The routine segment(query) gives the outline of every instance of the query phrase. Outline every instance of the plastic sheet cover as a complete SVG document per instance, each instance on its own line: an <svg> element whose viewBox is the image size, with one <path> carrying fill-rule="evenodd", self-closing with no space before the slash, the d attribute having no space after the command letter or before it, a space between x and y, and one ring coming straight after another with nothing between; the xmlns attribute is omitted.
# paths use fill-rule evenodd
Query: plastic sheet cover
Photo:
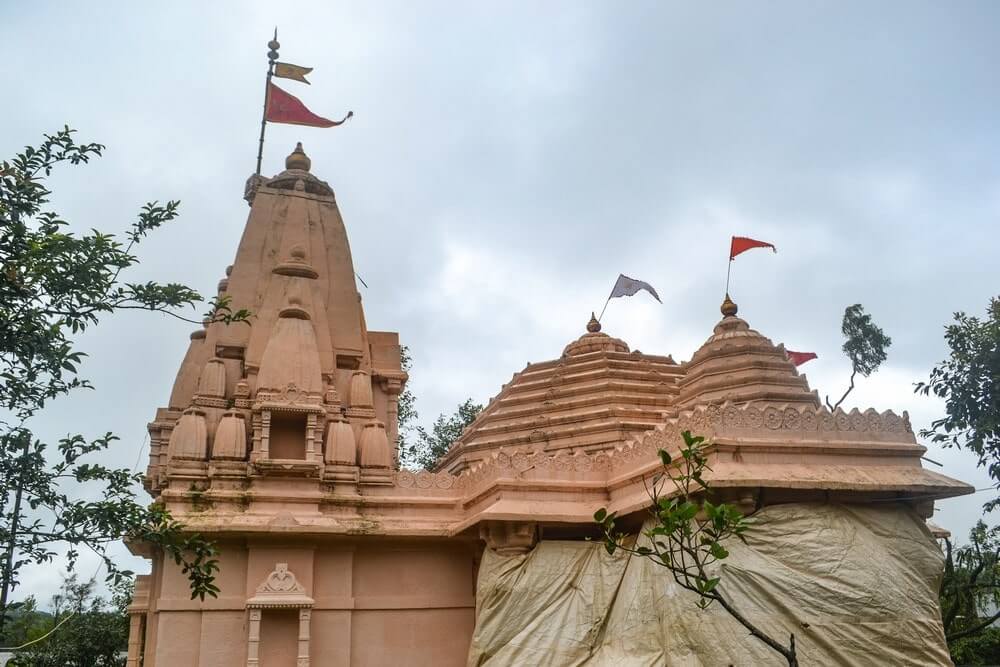
<svg viewBox="0 0 1000 667"><path fill-rule="evenodd" d="M768 507L756 513L745 544L735 540L726 545L731 554L722 567L720 589L745 617L785 643L794 632L800 665L950 665L937 598L944 556L921 518L903 505L875 506L789 504ZM729 665L785 665L784 658L752 636L717 604L704 611L695 606L696 595L677 587L670 572L646 559L619 553L612 557L595 541L542 541L526 556L500 556L487 548L480 568L477 593L477 621L468 661L469 666L665 665L691 667Z"/></svg>

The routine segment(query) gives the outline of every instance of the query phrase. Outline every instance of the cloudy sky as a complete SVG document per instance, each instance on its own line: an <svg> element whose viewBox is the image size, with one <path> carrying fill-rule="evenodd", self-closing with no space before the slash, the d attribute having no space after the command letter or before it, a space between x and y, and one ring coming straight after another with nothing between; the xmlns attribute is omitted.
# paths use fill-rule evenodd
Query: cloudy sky
<svg viewBox="0 0 1000 667"><path fill-rule="evenodd" d="M609 305L604 329L643 351L688 359L718 319L730 235L747 235L775 242L780 253L748 252L734 266L732 295L750 324L777 342L821 355L803 368L820 394L842 392L849 374L838 330L844 307L860 301L894 340L887 365L849 397L848 406L907 409L918 428L942 413L940 403L912 395L912 385L946 354L941 329L957 309L980 313L998 289L996 228L1000 209L1000 142L997 131L1000 6L992 2L734 2L721 3L611 2L488 3L341 2L5 3L0 10L0 31L9 63L1 72L0 155L6 156L66 123L107 146L106 156L87 167L62 169L53 179L56 209L80 229L123 230L145 200L181 199L183 216L146 243L133 279L179 280L210 294L232 258L247 214L242 185L254 168L268 38L278 23L282 60L314 67L311 87L287 83L315 112L333 117L354 110L350 124L330 130L271 125L262 171L275 174L297 140L303 141L316 174L335 187L350 237L370 328L397 330L414 355L412 387L427 421L469 396L484 402L527 362L555 358L602 305L619 271L651 282L664 298L662 306L641 295ZM147 314L111 318L79 342L91 357L84 371L100 389L57 403L35 427L44 434L117 432L123 439L108 459L125 467L144 456L145 425L165 402L191 326ZM989 493L939 503L935 520L964 538ZM946 473L984 488L989 482L969 454L930 448ZM29 573L21 590L47 600L58 584L51 569Z"/></svg>

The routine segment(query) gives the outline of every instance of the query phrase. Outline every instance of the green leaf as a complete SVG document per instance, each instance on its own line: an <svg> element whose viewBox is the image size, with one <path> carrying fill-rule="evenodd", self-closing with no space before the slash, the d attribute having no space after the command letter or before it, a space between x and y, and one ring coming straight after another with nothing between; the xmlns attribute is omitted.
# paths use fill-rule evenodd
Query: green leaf
<svg viewBox="0 0 1000 667"><path fill-rule="evenodd" d="M661 449L657 451L663 465L666 466L670 464L672 460L670 454L666 451Z"/></svg>
<svg viewBox="0 0 1000 667"><path fill-rule="evenodd" d="M713 542L709 547L711 555L718 560L724 559L728 557L729 553L722 545L717 542Z"/></svg>

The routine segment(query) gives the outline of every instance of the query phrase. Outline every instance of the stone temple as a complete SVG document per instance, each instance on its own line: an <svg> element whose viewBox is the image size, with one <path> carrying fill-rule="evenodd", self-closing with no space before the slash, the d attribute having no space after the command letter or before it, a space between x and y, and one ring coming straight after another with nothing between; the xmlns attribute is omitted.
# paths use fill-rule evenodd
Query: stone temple
<svg viewBox="0 0 1000 667"><path fill-rule="evenodd" d="M251 177L246 196L252 207L235 259L217 290L254 314L250 324L211 324L193 333L168 400L149 425L151 444L146 489L192 530L210 537L220 546L219 597L192 601L184 573L146 544L130 548L151 560L151 574L139 577L131 609L130 667L247 667L371 665L702 665L782 663L716 606L701 612L665 571L640 558L607 554L597 541L593 513L605 506L639 528L648 505L645 484L660 467L657 449L675 450L684 429L711 439L711 486L716 495L756 517L746 544L734 544L724 569L724 587L742 611L783 639L795 632L801 664L935 664L948 662L936 597L943 558L926 523L936 500L971 492L971 487L925 468L905 411L827 411L780 346L751 328L727 298L718 324L689 361L631 351L627 343L602 331L596 319L554 359L528 364L505 385L431 473L396 469L397 399L405 384L398 333L368 329L356 284L348 236L331 186L315 176L300 144L274 178Z"/></svg>

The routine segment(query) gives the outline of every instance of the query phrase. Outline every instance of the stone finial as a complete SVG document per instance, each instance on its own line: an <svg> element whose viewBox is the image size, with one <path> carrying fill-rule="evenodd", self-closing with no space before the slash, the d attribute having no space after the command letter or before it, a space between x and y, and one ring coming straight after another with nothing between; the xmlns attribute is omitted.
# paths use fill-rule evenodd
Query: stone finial
<svg viewBox="0 0 1000 667"><path fill-rule="evenodd" d="M192 407L184 411L171 433L168 445L168 454L171 459L204 460L207 456L207 425L204 412Z"/></svg>
<svg viewBox="0 0 1000 667"><path fill-rule="evenodd" d="M359 445L360 452L359 459L360 466L366 468L389 468L393 465L392 454L389 446L384 424L378 420L365 424L361 434Z"/></svg>
<svg viewBox="0 0 1000 667"><path fill-rule="evenodd" d="M350 383L348 394L348 402L349 406L357 408L370 408L374 406L371 381L370 376L364 371L360 371L353 372Z"/></svg>
<svg viewBox="0 0 1000 667"><path fill-rule="evenodd" d="M586 326L586 330L590 333L597 333L601 331L601 325L592 311L591 317L589 321Z"/></svg>
<svg viewBox="0 0 1000 667"><path fill-rule="evenodd" d="M247 443L246 422L240 413L235 411L227 411L223 416L216 429L212 452L212 459L221 459L242 460L246 457Z"/></svg>
<svg viewBox="0 0 1000 667"><path fill-rule="evenodd" d="M736 303L732 301L728 293L727 293L721 307L722 314L726 317L735 317L738 311L738 307Z"/></svg>
<svg viewBox="0 0 1000 667"><path fill-rule="evenodd" d="M301 142L298 142L294 150L286 159L285 165L288 170L293 170L309 171L311 166L311 160L304 152Z"/></svg>
<svg viewBox="0 0 1000 667"><path fill-rule="evenodd" d="M347 422L338 420L328 422L326 441L325 460L328 464L357 465L357 448L353 429Z"/></svg>

